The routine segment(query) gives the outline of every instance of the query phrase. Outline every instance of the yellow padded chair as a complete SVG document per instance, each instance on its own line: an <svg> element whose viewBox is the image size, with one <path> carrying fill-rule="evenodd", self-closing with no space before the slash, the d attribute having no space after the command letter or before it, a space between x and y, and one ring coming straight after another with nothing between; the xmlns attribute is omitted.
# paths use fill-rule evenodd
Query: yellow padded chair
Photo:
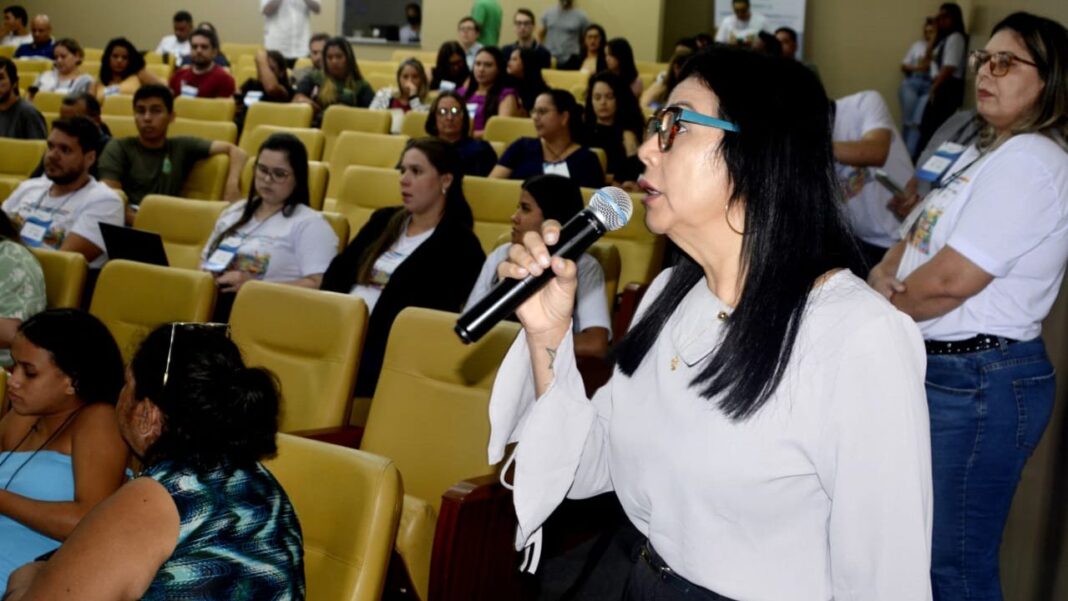
<svg viewBox="0 0 1068 601"><path fill-rule="evenodd" d="M326 195L327 198L338 198L345 169L351 165L357 165L386 168L395 168L408 141L408 137L401 135L379 134L351 131L347 131L340 134L336 145L332 152L327 151L329 165L331 176Z"/></svg>
<svg viewBox="0 0 1068 601"><path fill-rule="evenodd" d="M600 240L592 245L587 252L599 263L604 273L606 301L610 316L615 304L615 299L619 285L621 269L621 256L614 243L604 240Z"/></svg>
<svg viewBox="0 0 1068 601"><path fill-rule="evenodd" d="M590 75L581 71L562 70L554 69L543 69L542 74L547 85L552 88L558 88L568 90L574 87L579 86L586 87Z"/></svg>
<svg viewBox="0 0 1068 601"><path fill-rule="evenodd" d="M146 64L164 64L165 62L162 54L153 50L144 53L144 59ZM99 61L102 56L102 49L99 55L95 60ZM88 52L85 57L88 59Z"/></svg>
<svg viewBox="0 0 1068 601"><path fill-rule="evenodd" d="M378 72L372 72L370 73L364 73L364 78L372 88L376 91L383 88L394 87L396 83L395 75L392 73ZM362 67L362 60L361 62L361 69Z"/></svg>
<svg viewBox="0 0 1068 601"><path fill-rule="evenodd" d="M249 80L258 80L258 71L256 65L247 65L243 64L234 68L233 75L236 85L239 87Z"/></svg>
<svg viewBox="0 0 1068 601"><path fill-rule="evenodd" d="M40 112L49 112L58 113L62 105L62 101L66 94L57 92L39 91L34 96L32 103Z"/></svg>
<svg viewBox="0 0 1068 601"><path fill-rule="evenodd" d="M607 180L608 173L607 168L607 156L605 150L601 148L597 147L590 147L589 149L598 159L602 168L602 172L606 175L606 182Z"/></svg>
<svg viewBox="0 0 1068 601"><path fill-rule="evenodd" d="M258 50L265 48L262 44L221 43L220 50L228 59L231 63L236 65L241 61L241 57L248 54L254 58Z"/></svg>
<svg viewBox="0 0 1068 601"><path fill-rule="evenodd" d="M133 96L125 94L116 94L105 97L102 103L101 110L102 115L119 115L133 117Z"/></svg>
<svg viewBox="0 0 1068 601"><path fill-rule="evenodd" d="M289 432L342 426L346 423L351 405L353 387L368 316L366 305L357 297L276 283L250 281L241 287L234 302L230 321L232 339L241 349L247 365L266 367L278 377L283 398L280 429Z"/></svg>
<svg viewBox="0 0 1068 601"><path fill-rule="evenodd" d="M495 179L473 176L463 178L464 192L474 217L474 231L481 243L483 250L488 253L496 247L499 237L510 232L512 226L511 217L515 213L521 190L521 181L517 180Z"/></svg>
<svg viewBox="0 0 1068 601"><path fill-rule="evenodd" d="M216 121L233 122L236 107L233 98L203 98L183 96L177 96L174 103L174 111L176 116L183 119L192 119L204 121Z"/></svg>
<svg viewBox="0 0 1068 601"><path fill-rule="evenodd" d="M400 133L411 138L427 137L425 127L429 114L425 111L417 111L411 110L403 116Z"/></svg>
<svg viewBox="0 0 1068 601"><path fill-rule="evenodd" d="M322 159L325 137L321 130L313 128L301 128L263 124L250 129L246 127L243 131L240 142L240 147L251 157L255 156L263 142L271 135L275 133L289 133L297 137L304 145L307 151L309 160L318 161Z"/></svg>
<svg viewBox="0 0 1068 601"><path fill-rule="evenodd" d="M217 200L222 198L229 169L229 156L225 154L217 154L196 162L191 170L184 183L180 195L185 198L205 200Z"/></svg>
<svg viewBox="0 0 1068 601"><path fill-rule="evenodd" d="M345 169L339 188L339 196L331 202L324 203L324 209L344 215L348 222L350 236L354 237L367 222L374 211L380 208L402 204L397 170L392 169L354 165Z"/></svg>
<svg viewBox="0 0 1068 601"><path fill-rule="evenodd" d="M284 127L305 128L310 127L313 116L313 110L310 105L301 103L292 104L267 102L257 102L247 109L244 125L244 131L253 131L257 126L266 124Z"/></svg>
<svg viewBox="0 0 1068 601"><path fill-rule="evenodd" d="M52 123L59 118L60 114L57 112L41 111L42 117L44 118L48 132L50 133L52 128Z"/></svg>
<svg viewBox="0 0 1068 601"><path fill-rule="evenodd" d="M6 180L0 175L0 202L7 199L10 194L17 186L19 182L12 180Z"/></svg>
<svg viewBox="0 0 1068 601"><path fill-rule="evenodd" d="M135 137L139 136L134 117L129 115L124 115L102 114L102 120L106 126L110 129L113 138Z"/></svg>
<svg viewBox="0 0 1068 601"><path fill-rule="evenodd" d="M654 75L667 70L671 64L664 62L647 61L635 60L635 66L640 74L647 73L653 73Z"/></svg>
<svg viewBox="0 0 1068 601"><path fill-rule="evenodd" d="M14 54L18 47L9 45L7 46L0 46L0 57L12 58Z"/></svg>
<svg viewBox="0 0 1068 601"><path fill-rule="evenodd" d="M664 237L655 235L646 228L644 218L645 210L641 200L643 194L631 193L633 208L632 216L624 228L606 233L603 240L614 244L619 252L621 263L618 292L622 293L628 283L633 282L644 284L650 283L660 271L664 249ZM587 204L596 190L592 188L581 188L584 200Z"/></svg>
<svg viewBox="0 0 1068 601"><path fill-rule="evenodd" d="M45 140L26 140L11 138L0 138L0 182L5 182L13 184L12 190L20 182L28 178L40 163L47 146Z"/></svg>
<svg viewBox="0 0 1068 601"><path fill-rule="evenodd" d="M56 250L40 247L29 249L37 259L41 266L45 280L46 306L50 308L80 308L88 269L87 262L81 253Z"/></svg>
<svg viewBox="0 0 1068 601"><path fill-rule="evenodd" d="M183 117L178 117L171 124L168 130L168 137L183 136L191 136L214 141L220 141L234 144L237 140L238 132L236 124L230 121L188 119Z"/></svg>
<svg viewBox="0 0 1068 601"><path fill-rule="evenodd" d="M175 267L194 270L199 269L201 252L209 240L219 216L229 203L222 201L206 201L160 195L148 195L142 201L134 221L135 228L156 233L161 236L169 265Z"/></svg>
<svg viewBox="0 0 1068 601"><path fill-rule="evenodd" d="M167 82L174 70L173 66L169 64L146 64L145 69L155 75L163 81Z"/></svg>
<svg viewBox="0 0 1068 601"><path fill-rule="evenodd" d="M391 329L381 372L361 443L361 449L393 459L401 472L405 487L404 507L397 539L397 551L403 559L419 597L427 600L433 540L441 496L447 489L464 479L492 474L495 467L486 463L486 441L489 435L488 405L490 389L498 367L519 330L519 325L508 321L498 325L477 343L465 346L453 332L457 314L420 308L407 308L400 313Z"/></svg>
<svg viewBox="0 0 1068 601"><path fill-rule="evenodd" d="M213 278L208 272L157 266L125 260L111 260L102 268L90 306L90 313L103 321L116 340L125 361L129 361L144 337L157 326L173 321L202 322L211 318L217 289Z"/></svg>
<svg viewBox="0 0 1068 601"><path fill-rule="evenodd" d="M501 142L506 146L522 137L538 137L531 118L493 116L487 121L483 136L484 140L491 142Z"/></svg>
<svg viewBox="0 0 1068 601"><path fill-rule="evenodd" d="M264 463L286 491L300 522L303 536L307 601L378 601L382 595L401 510L402 487L397 467L388 459L354 449L285 434L277 434L278 454Z"/></svg>
<svg viewBox="0 0 1068 601"><path fill-rule="evenodd" d="M375 110L364 108L352 107L336 104L330 106L324 111L321 126L326 138L323 156L330 157L340 134L349 131L379 134L389 134L392 122L392 115L389 111Z"/></svg>
<svg viewBox="0 0 1068 601"><path fill-rule="evenodd" d="M382 73L394 76L399 65L398 61L390 60L389 61L379 60L360 59L358 62L361 73L365 74L372 73Z"/></svg>
<svg viewBox="0 0 1068 601"><path fill-rule="evenodd" d="M322 211L321 213L333 230L338 239L338 253L340 254L347 245L350 238L350 225L346 216L340 213L331 211Z"/></svg>

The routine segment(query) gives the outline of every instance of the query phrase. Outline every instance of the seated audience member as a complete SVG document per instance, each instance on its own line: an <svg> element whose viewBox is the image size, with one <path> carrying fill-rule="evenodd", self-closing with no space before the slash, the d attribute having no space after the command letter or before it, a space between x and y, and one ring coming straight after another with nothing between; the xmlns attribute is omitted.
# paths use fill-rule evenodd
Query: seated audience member
<svg viewBox="0 0 1068 601"><path fill-rule="evenodd" d="M158 54L162 55L165 59L169 56L175 56L175 64L179 64L191 53L190 42L190 36L193 30L193 17L188 11L180 10L174 14L172 22L173 34L168 34L161 39L155 50Z"/></svg>
<svg viewBox="0 0 1068 601"><path fill-rule="evenodd" d="M234 296L244 283L253 279L318 289L322 281L322 276L337 253L338 238L323 216L309 206L308 159L304 145L291 133L274 133L261 145L256 161L248 200L236 202L222 212L211 236L201 255L201 268L214 274L221 295L216 304L216 320L227 321Z"/></svg>
<svg viewBox="0 0 1068 601"><path fill-rule="evenodd" d="M798 48L798 34L793 28L787 27L781 27L775 30L774 35L779 42L782 52L782 56L789 59L796 59Z"/></svg>
<svg viewBox="0 0 1068 601"><path fill-rule="evenodd" d="M142 85L157 84L166 84L145 67L145 62L143 57L130 41L121 37L109 41L102 54L103 59L100 66L99 79L94 85L93 93L101 100L108 96L118 94L133 95Z"/></svg>
<svg viewBox="0 0 1068 601"><path fill-rule="evenodd" d="M260 48L255 55L255 63L258 77L248 79L242 83L236 95L236 109L235 120L240 128L243 127L244 118L248 107L257 102L268 102L287 103L292 100L292 88L285 64L285 58L281 53L275 50L268 51Z"/></svg>
<svg viewBox="0 0 1068 601"><path fill-rule="evenodd" d="M28 14L24 7L17 5L13 5L3 8L3 21L0 31L3 35L0 38L0 46L4 46L17 48L23 44L32 42L33 38L28 28L29 22Z"/></svg>
<svg viewBox="0 0 1068 601"><path fill-rule="evenodd" d="M52 26L48 15L38 14L31 20L31 42L20 45L14 53L15 58L54 60L54 41L52 37Z"/></svg>
<svg viewBox="0 0 1068 601"><path fill-rule="evenodd" d="M373 396L381 367L389 330L398 313L406 307L413 306L458 312L477 277L485 256L473 231L473 217L462 191L463 174L460 154L449 144L430 137L410 141L400 160L400 186L404 206L378 209L344 251L332 261L323 278L322 289L355 295L363 299L371 312L355 386L355 396Z"/></svg>
<svg viewBox="0 0 1068 601"><path fill-rule="evenodd" d="M516 211L512 217L511 244L521 244L523 235L529 231L540 232L542 223L551 219L563 224L583 209L583 199L578 186L567 178L552 174L534 176L523 183ZM611 333L610 318L606 302L604 272L596 259L585 252L578 261L578 286L573 323L575 355L581 356L605 357ZM498 281L496 268L509 257L510 244L503 244L489 254L464 307L469 307L488 294Z"/></svg>
<svg viewBox="0 0 1068 601"><path fill-rule="evenodd" d="M394 115L402 115L412 110L423 112L427 111L429 107L429 87L425 69L422 63L414 58L409 58L399 64L396 74L396 87L385 87L378 90L369 108L394 111ZM400 133L401 119L395 118L393 122L392 133Z"/></svg>
<svg viewBox="0 0 1068 601"><path fill-rule="evenodd" d="M783 52L782 45L776 36L771 33L764 31L757 33L757 37L751 47L754 51L763 53L769 56L776 57L783 57Z"/></svg>
<svg viewBox="0 0 1068 601"><path fill-rule="evenodd" d="M507 116L516 116L518 112L518 102L515 89L506 85L507 76L505 63L498 49L490 45L478 51L472 73L465 86L456 91L465 99L466 109L472 117L475 137L480 137L489 118L496 115Z"/></svg>
<svg viewBox="0 0 1068 601"><path fill-rule="evenodd" d="M481 34L481 27L471 16L465 16L459 21L457 30L458 34L458 42L463 52L467 68L470 70L473 69L475 56L482 47L482 45L478 40Z"/></svg>
<svg viewBox="0 0 1068 601"><path fill-rule="evenodd" d="M123 364L119 348L104 324L86 312L66 308L38 313L19 324L10 347L13 364L7 380L7 397L12 407L0 421L0 539L0 586L5 586L11 571L58 547L92 509L122 486L129 456L118 429L114 407L123 383Z"/></svg>
<svg viewBox="0 0 1068 601"><path fill-rule="evenodd" d="M218 52L218 39L214 31L206 29L198 29L190 36L190 64L175 71L170 78L169 86L176 97L180 95L204 98L231 98L235 92L235 85L233 77L226 70L215 63L215 58Z"/></svg>
<svg viewBox="0 0 1068 601"><path fill-rule="evenodd" d="M330 35L324 32L318 32L311 36L309 43L309 55L312 65L309 67L302 67L293 70L291 80L295 83L299 82L313 71L322 70L322 61L323 51L326 41L330 39Z"/></svg>
<svg viewBox="0 0 1068 601"><path fill-rule="evenodd" d="M16 66L12 60L6 57L0 57L0 137L4 137L24 139L45 139L47 135L47 128L44 118L32 103L19 96L19 78Z"/></svg>
<svg viewBox="0 0 1068 601"><path fill-rule="evenodd" d="M20 324L29 317L44 310L46 306L45 283L41 266L35 257L21 242L18 231L4 212L0 210L0 368L9 368L12 364L10 349ZM1 584L4 577L0 577Z"/></svg>
<svg viewBox="0 0 1068 601"><path fill-rule="evenodd" d="M636 100L640 98L643 91L643 83L636 66L632 48L628 41L624 38L615 38L608 41L605 54L607 70L619 77L629 88Z"/></svg>
<svg viewBox="0 0 1068 601"><path fill-rule="evenodd" d="M294 101L310 104L315 110L316 114L314 124L318 125L322 117L322 111L334 104L365 108L369 106L374 96L374 91L361 74L352 47L346 39L340 36L329 39L324 46L323 71L313 71L298 83Z"/></svg>
<svg viewBox="0 0 1068 601"><path fill-rule="evenodd" d="M113 138L104 149L100 159L99 172L101 180L112 188L123 189L129 202L126 214L127 224L132 223L134 215L143 197L150 194L178 195L187 176L196 162L216 154L229 154L229 171L223 193L223 200L237 200L241 196L239 182L241 173L248 155L234 144L186 136L168 137L167 131L175 116L173 110L174 99L169 89L161 85L147 85L137 90L133 97L134 115L138 137Z"/></svg>
<svg viewBox="0 0 1068 601"><path fill-rule="evenodd" d="M586 129L584 137L590 146L601 148L606 152L607 170L615 184L631 190L637 190L637 180L644 167L636 155L644 135L644 119L637 99L622 79L607 70L590 77L587 89L584 124Z"/></svg>
<svg viewBox="0 0 1068 601"><path fill-rule="evenodd" d="M528 48L515 48L510 55L504 55L508 58L507 67L507 74L511 81L511 85L515 87L518 98L517 116L529 117L531 109L537 96L550 89L544 80L539 60L535 52Z"/></svg>
<svg viewBox="0 0 1068 601"><path fill-rule="evenodd" d="M101 119L101 106L97 98L88 92L83 92L69 94L63 98L59 113L60 118L69 119L76 116L86 117L94 123L100 131L100 136L97 148L97 158L102 150L112 138L111 133L106 124ZM47 157L43 156L38 166L30 176L34 178L44 175L45 161ZM98 162L95 160L90 170L90 175L96 178L98 174Z"/></svg>
<svg viewBox="0 0 1068 601"><path fill-rule="evenodd" d="M879 93L869 90L841 98L834 102L834 127L832 139L837 172L843 191L843 207L858 245L869 268L879 263L888 249L900 240L899 227L908 213L894 210L891 204L894 194L877 181L873 174L876 169L882 169L898 186L902 186L912 177L913 167L906 148L894 125L888 108ZM866 278L868 273L862 273L859 277Z"/></svg>
<svg viewBox="0 0 1068 601"><path fill-rule="evenodd" d="M459 43L454 41L447 41L440 46L437 56L435 65L432 70L430 89L444 91L453 90L463 85L470 75L470 70L467 64L465 51Z"/></svg>
<svg viewBox="0 0 1068 601"><path fill-rule="evenodd" d="M58 598L73 589L84 599L276 599L294 600L305 598L302 536L299 521L283 488L259 461L275 453L280 399L275 380L266 369L246 367L224 324L164 324L148 335L131 361L117 407L118 429L132 452L140 459L144 470L88 515L50 559L29 564L13 573L8 583L9 601Z"/></svg>
<svg viewBox="0 0 1068 601"><path fill-rule="evenodd" d="M206 30L216 35L216 52L213 60L216 65L229 69L231 64L226 56L220 49L218 30L213 23L206 21L201 21L196 27L194 31L199 30ZM183 67L191 64L191 56L187 56L182 58L176 65Z"/></svg>
<svg viewBox="0 0 1068 601"><path fill-rule="evenodd" d="M29 90L31 99L39 92L78 93L85 92L91 89L94 81L93 76L82 72L80 68L84 55L84 51L78 42L69 38L59 39L55 44L53 68L39 74Z"/></svg>
<svg viewBox="0 0 1068 601"><path fill-rule="evenodd" d="M758 38L759 32L767 30L767 19L763 14L752 12L749 0L734 0L732 4L733 14L723 18L716 31L714 41L723 44L749 46L754 44Z"/></svg>
<svg viewBox="0 0 1068 601"><path fill-rule="evenodd" d="M398 34L399 42L403 44L417 44L420 42L421 22L421 7L418 3L410 2L405 6L406 24L401 27Z"/></svg>
<svg viewBox="0 0 1068 601"><path fill-rule="evenodd" d="M656 110L665 104L670 93L679 82L678 77L684 62L695 52L685 47L677 47L669 63L668 71L659 73L656 79L641 95L640 104L643 109Z"/></svg>
<svg viewBox="0 0 1068 601"><path fill-rule="evenodd" d="M440 93L431 105L429 115L425 125L426 134L452 144L461 155L461 168L465 175L488 176L497 162L497 156L492 146L486 141L470 137L470 115L464 107L463 98L453 90Z"/></svg>
<svg viewBox="0 0 1068 601"><path fill-rule="evenodd" d="M539 44L534 34L535 28L535 17L533 12L526 8L520 8L516 12L513 20L517 38L515 43L506 45L502 49L502 55L509 59L516 49L528 49L533 52L537 63L543 70L552 67L552 55L545 47Z"/></svg>
<svg viewBox="0 0 1068 601"><path fill-rule="evenodd" d="M590 24L585 27L580 39L582 51L579 55L574 55L572 59L557 66L562 70L578 70L591 75L607 68L605 44L607 40L605 30L599 24Z"/></svg>
<svg viewBox="0 0 1068 601"><path fill-rule="evenodd" d="M89 174L98 154L100 131L87 117L57 118L48 139L48 148L44 163L44 176L26 180L19 185L2 204L2 209L20 230L21 239L26 245L82 253L92 270L101 268L107 259L99 222L123 225L123 203L116 193Z"/></svg>
<svg viewBox="0 0 1068 601"><path fill-rule="evenodd" d="M540 173L552 173L571 178L581 187L602 187L605 183L605 175L598 158L586 147L581 144L583 127L581 110L571 93L565 90L553 89L538 96L531 114L539 138L519 138L508 147L490 174L494 178L526 179Z"/></svg>

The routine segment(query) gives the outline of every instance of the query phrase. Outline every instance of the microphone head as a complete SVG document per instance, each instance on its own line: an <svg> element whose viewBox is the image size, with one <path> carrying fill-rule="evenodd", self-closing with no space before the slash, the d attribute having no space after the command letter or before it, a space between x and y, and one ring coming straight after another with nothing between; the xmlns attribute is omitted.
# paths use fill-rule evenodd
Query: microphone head
<svg viewBox="0 0 1068 601"><path fill-rule="evenodd" d="M610 186L601 188L593 195L587 208L605 227L609 231L614 231L620 229L626 225L633 213L633 206L631 196L625 191L617 187Z"/></svg>

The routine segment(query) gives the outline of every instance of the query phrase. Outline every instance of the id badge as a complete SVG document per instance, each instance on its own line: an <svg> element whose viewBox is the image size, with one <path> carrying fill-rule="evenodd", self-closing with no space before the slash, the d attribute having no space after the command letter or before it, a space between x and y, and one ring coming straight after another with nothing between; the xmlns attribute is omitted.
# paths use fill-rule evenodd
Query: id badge
<svg viewBox="0 0 1068 601"><path fill-rule="evenodd" d="M565 177L570 178L569 168L565 160L557 163L551 163L547 162L543 163L543 173L548 175L549 174L559 175Z"/></svg>
<svg viewBox="0 0 1068 601"><path fill-rule="evenodd" d="M182 96L193 97L197 97L199 90L194 86L187 84L182 84L180 89L180 93Z"/></svg>
<svg viewBox="0 0 1068 601"><path fill-rule="evenodd" d="M110 85L105 88L105 96L109 96L116 95L120 93L120 85Z"/></svg>
<svg viewBox="0 0 1068 601"><path fill-rule="evenodd" d="M473 120L475 119L479 106L477 103L467 103L466 106L470 119Z"/></svg>
<svg viewBox="0 0 1068 601"><path fill-rule="evenodd" d="M241 242L241 238L232 236L224 240L208 259L203 266L205 270L213 272L221 272L226 271L234 259Z"/></svg>
<svg viewBox="0 0 1068 601"><path fill-rule="evenodd" d="M933 183L938 181L965 151L965 147L959 144L949 142L945 142L936 150L935 154L926 161L916 173L916 178Z"/></svg>
<svg viewBox="0 0 1068 601"><path fill-rule="evenodd" d="M263 96L263 92L259 91L249 91L244 95L243 99L243 103L246 107L250 107L257 102L261 101Z"/></svg>
<svg viewBox="0 0 1068 601"><path fill-rule="evenodd" d="M27 246L36 247L43 247L45 238L52 224L52 216L39 210L33 212L26 220L20 231L20 237Z"/></svg>

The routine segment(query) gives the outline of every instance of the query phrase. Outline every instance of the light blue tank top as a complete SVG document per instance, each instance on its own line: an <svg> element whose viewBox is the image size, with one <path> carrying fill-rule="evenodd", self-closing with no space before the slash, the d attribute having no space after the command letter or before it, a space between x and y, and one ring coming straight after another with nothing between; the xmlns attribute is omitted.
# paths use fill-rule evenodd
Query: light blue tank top
<svg viewBox="0 0 1068 601"><path fill-rule="evenodd" d="M74 501L74 481L71 456L53 451L41 451L20 470L21 466L30 459L32 451L8 453L0 451L0 487L4 486L17 469L17 474L8 487L8 491L31 499L45 501ZM8 577L13 570L43 554L60 547L60 541L49 538L5 516L0 515L0 590L5 590Z"/></svg>

